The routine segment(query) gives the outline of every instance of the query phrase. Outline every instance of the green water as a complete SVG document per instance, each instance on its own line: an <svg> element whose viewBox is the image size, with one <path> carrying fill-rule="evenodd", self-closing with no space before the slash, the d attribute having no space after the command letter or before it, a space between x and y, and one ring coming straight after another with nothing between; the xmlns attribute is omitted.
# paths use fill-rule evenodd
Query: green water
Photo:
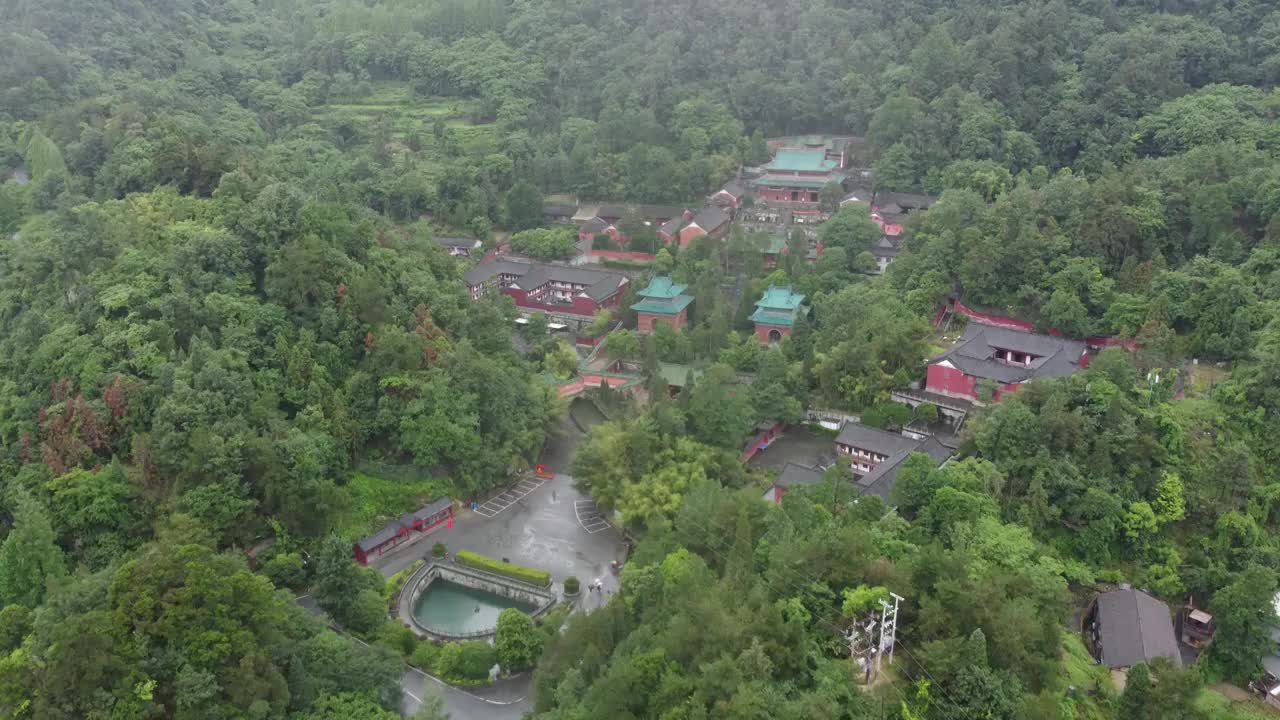
<svg viewBox="0 0 1280 720"><path fill-rule="evenodd" d="M437 579L430 584L427 589L418 599L414 609L414 617L419 623L428 628L450 634L460 634L491 631L496 627L498 616L505 608L515 608L527 613L532 612L534 608L526 604L484 591L465 587L442 579Z"/></svg>

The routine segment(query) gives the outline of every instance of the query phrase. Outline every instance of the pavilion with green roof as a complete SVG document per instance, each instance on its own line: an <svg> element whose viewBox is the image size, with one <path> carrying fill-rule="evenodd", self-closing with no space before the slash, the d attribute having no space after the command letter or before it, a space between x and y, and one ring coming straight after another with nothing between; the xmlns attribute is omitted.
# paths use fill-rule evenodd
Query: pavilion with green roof
<svg viewBox="0 0 1280 720"><path fill-rule="evenodd" d="M774 344L790 334L797 319L809 309L803 304L805 296L785 287L781 288L771 285L756 303L756 308L750 319L755 325L755 333L760 342L767 344Z"/></svg>
<svg viewBox="0 0 1280 720"><path fill-rule="evenodd" d="M637 313L637 331L641 334L647 334L653 331L655 323L664 322L677 330L684 328L687 324L687 310L694 298L684 293L688 285L675 283L671 276L655 276L647 286L638 292L640 301L632 305L631 309Z"/></svg>

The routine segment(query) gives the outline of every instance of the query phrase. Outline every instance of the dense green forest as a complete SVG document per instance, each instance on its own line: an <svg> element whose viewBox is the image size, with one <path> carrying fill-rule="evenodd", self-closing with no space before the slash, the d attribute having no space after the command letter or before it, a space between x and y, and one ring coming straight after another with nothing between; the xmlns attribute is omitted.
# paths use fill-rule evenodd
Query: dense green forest
<svg viewBox="0 0 1280 720"><path fill-rule="evenodd" d="M553 384L575 365L571 350L542 336L526 354L511 344L511 303L471 300L460 280L465 265L432 242L432 235L530 231L515 241L550 257L567 250L569 236L538 230L542 195L696 206L740 168L767 160L766 137L811 131L859 135L877 188L940 194L937 205L907 222L903 252L883 279L867 274L878 231L855 204L821 227L824 256L806 267L798 236L779 269L762 267L760 238L736 229L726 241L659 253L655 266L691 286L691 329L610 335L608 352L642 363L650 396L665 396L659 362L697 367L683 394L595 428L574 463L579 480L638 537L619 598L551 635L536 675L536 715L550 720L750 718L1227 718L1201 685L1254 678L1270 643L1271 601L1279 583L1280 281L1280 10L1263 1L935 0L620 3L613 0L324 0L0 0L0 716L18 718L381 718L395 715L400 646L355 647L293 605L291 591L315 585L327 610L367 637L379 636L381 585L346 562L349 539L423 498L482 494L534 460L561 409ZM736 460L743 436L761 418L796 420L808 404L894 421L888 392L920 378L935 341L928 320L944 297L959 292L966 301L1077 335L1136 337L1136 352L1107 351L1079 376L1035 385L969 420L960 456L941 469L912 464L890 505L843 496L840 476L771 510L758 497L769 480ZM1135 582L1177 606L1190 594L1219 618L1219 640L1193 670L1156 666L1118 693L1091 666L1069 624L1078 591L1102 580ZM866 692L852 684L844 627L887 590L907 596L893 681ZM772 283L803 291L814 309L779 350L763 350L747 332L751 301ZM253 573L241 551L265 536L277 541ZM1186 398L1174 401L1173 378L1186 368ZM742 297L723 292L742 275Z"/></svg>

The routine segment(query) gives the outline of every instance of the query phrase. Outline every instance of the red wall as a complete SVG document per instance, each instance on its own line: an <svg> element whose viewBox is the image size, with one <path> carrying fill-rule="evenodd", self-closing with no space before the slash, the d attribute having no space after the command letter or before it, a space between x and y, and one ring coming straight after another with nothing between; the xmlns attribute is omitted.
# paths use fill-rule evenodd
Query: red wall
<svg viewBox="0 0 1280 720"><path fill-rule="evenodd" d="M954 397L959 397L974 401L978 401L976 386L978 379L959 370L935 364L928 367L927 372L926 389L931 392ZM997 389L992 402L998 402L1004 394L1017 391L1020 386L1016 384L1002 384Z"/></svg>
<svg viewBox="0 0 1280 720"><path fill-rule="evenodd" d="M791 193L793 189L787 188L759 187L756 192L757 196L762 199L773 202L782 202L813 203L817 201L808 199L808 192L817 192L816 190L800 189L794 189L798 194L799 200L791 201Z"/></svg>
<svg viewBox="0 0 1280 720"><path fill-rule="evenodd" d="M680 231L679 238L680 246L683 247L687 246L694 238L706 235L705 231L699 227L694 226L690 226Z"/></svg>
<svg viewBox="0 0 1280 720"><path fill-rule="evenodd" d="M722 190L714 194L711 199L712 201L722 205L736 209L738 205L737 200L734 196Z"/></svg>
<svg viewBox="0 0 1280 720"><path fill-rule="evenodd" d="M755 335L761 343L766 344L770 343L769 332L776 329L784 338L790 335L791 331L790 327L786 326L757 323L755 326Z"/></svg>
<svg viewBox="0 0 1280 720"><path fill-rule="evenodd" d="M525 291L506 287L502 292L512 297L518 307L547 312L556 312L584 316L593 316L598 309L616 305L620 293L612 296L598 304L589 298L579 296L574 298L571 305L551 304L529 301Z"/></svg>
<svg viewBox="0 0 1280 720"><path fill-rule="evenodd" d="M627 260L631 261L646 262L656 260L656 255L649 253L629 251L597 250L594 249L590 251L589 256L610 259Z"/></svg>
<svg viewBox="0 0 1280 720"><path fill-rule="evenodd" d="M675 316L662 315L642 312L637 313L637 332L641 334L648 334L652 332L655 323L666 323L672 325L674 329L679 330L683 329L687 323L687 311L683 310Z"/></svg>

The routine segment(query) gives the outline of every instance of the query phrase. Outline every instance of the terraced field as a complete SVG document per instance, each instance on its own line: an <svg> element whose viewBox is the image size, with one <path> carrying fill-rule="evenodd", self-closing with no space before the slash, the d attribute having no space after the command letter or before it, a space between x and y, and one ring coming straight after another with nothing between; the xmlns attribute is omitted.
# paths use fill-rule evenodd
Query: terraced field
<svg viewBox="0 0 1280 720"><path fill-rule="evenodd" d="M441 119L452 131L463 154L480 156L496 150L496 126L491 123L475 123L470 120L476 109L476 101L466 98L416 97L407 84L393 81L379 81L371 84L371 93L357 97L340 97L312 113L312 120L328 129L348 128L356 133L356 142L367 143L378 122L388 123L390 139L400 147L411 147L413 139L417 139L421 154L428 159L441 159L445 156L442 144L434 138L433 127Z"/></svg>

